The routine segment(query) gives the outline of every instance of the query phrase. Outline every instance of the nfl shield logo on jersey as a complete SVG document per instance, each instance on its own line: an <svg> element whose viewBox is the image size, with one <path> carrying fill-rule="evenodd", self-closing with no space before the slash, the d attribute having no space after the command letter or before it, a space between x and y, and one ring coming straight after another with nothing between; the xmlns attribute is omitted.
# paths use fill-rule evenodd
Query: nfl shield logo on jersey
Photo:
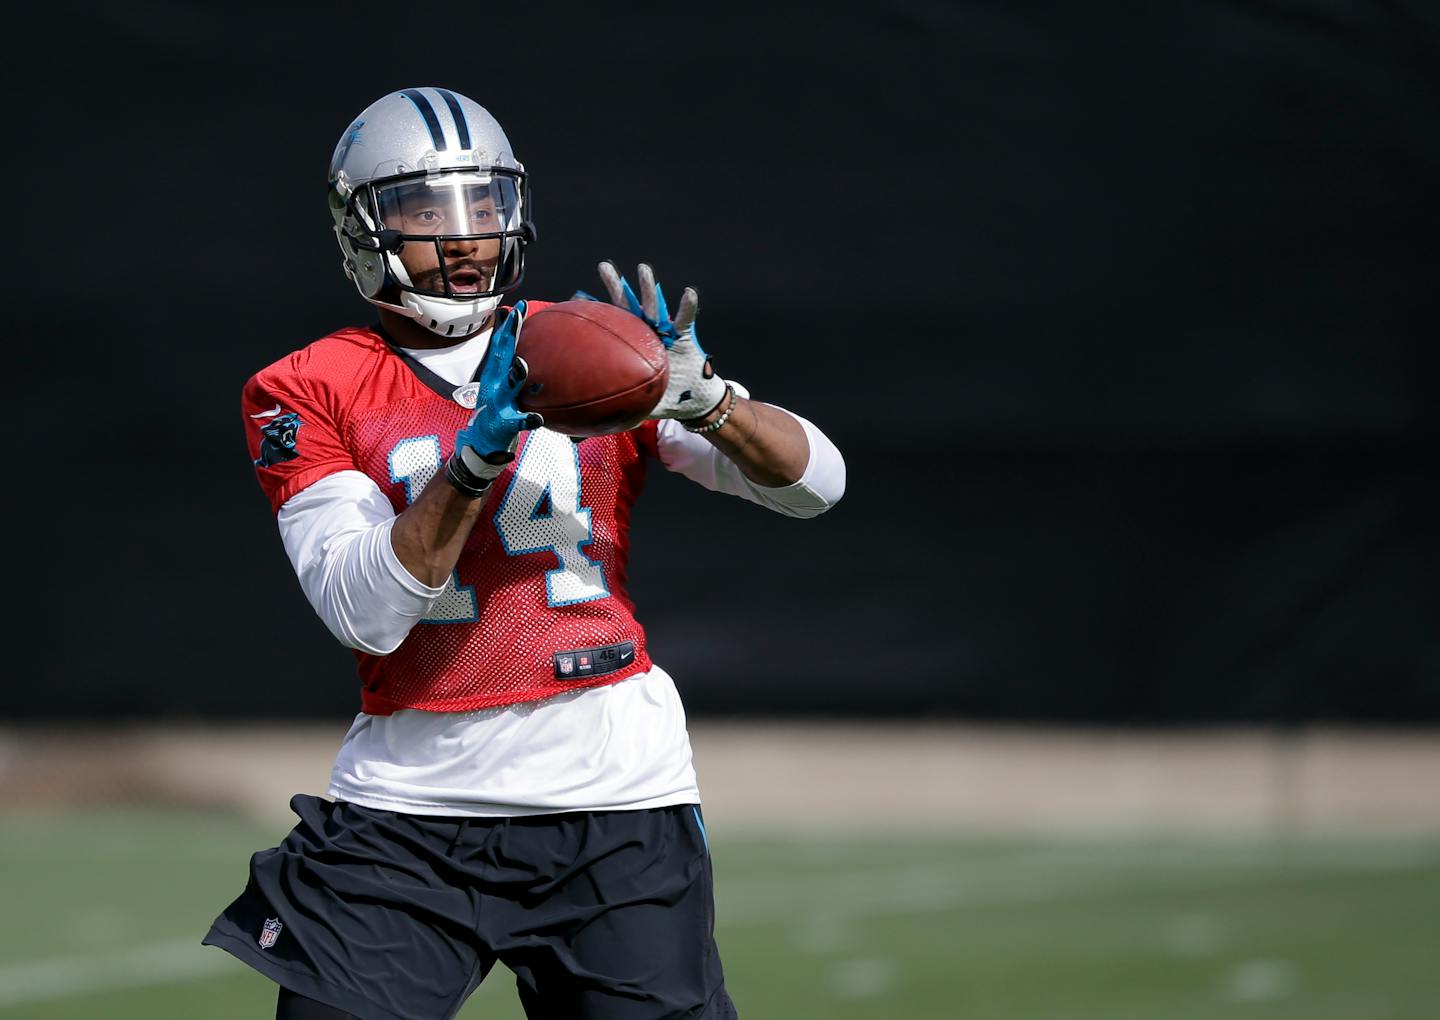
<svg viewBox="0 0 1440 1020"><path fill-rule="evenodd" d="M558 655L557 661L560 672L567 675L572 673L574 669L574 657L570 655Z"/></svg>
<svg viewBox="0 0 1440 1020"><path fill-rule="evenodd" d="M275 945L279 935L283 928L283 924L277 918L270 918L265 921L257 943L263 949L268 949Z"/></svg>
<svg viewBox="0 0 1440 1020"><path fill-rule="evenodd" d="M456 403L468 409L474 409L478 404L479 382L471 382L454 389L452 396Z"/></svg>

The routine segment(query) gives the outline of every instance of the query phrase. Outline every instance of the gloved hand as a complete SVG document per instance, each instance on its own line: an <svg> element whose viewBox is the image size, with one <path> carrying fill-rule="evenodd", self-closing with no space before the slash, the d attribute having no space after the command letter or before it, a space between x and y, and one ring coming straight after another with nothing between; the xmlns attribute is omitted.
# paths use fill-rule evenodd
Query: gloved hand
<svg viewBox="0 0 1440 1020"><path fill-rule="evenodd" d="M528 372L528 365L514 353L526 311L526 302L522 300L515 305L502 324L493 331L478 382L476 409L469 422L457 435L454 455L447 465L447 475L452 485L467 495L478 498L513 458L520 430L541 428L544 420L540 414L521 412L515 404Z"/></svg>
<svg viewBox="0 0 1440 1020"><path fill-rule="evenodd" d="M715 374L709 356L699 343L695 328L695 320L698 309L698 295L694 288L685 287L676 316L671 320L663 293L650 266L643 263L638 266L639 298L611 262L601 261L598 268L611 302L644 319L659 335L666 349L669 362L669 380L664 394L649 418L697 419L709 413L726 398L725 381ZM576 297L594 299L582 291Z"/></svg>

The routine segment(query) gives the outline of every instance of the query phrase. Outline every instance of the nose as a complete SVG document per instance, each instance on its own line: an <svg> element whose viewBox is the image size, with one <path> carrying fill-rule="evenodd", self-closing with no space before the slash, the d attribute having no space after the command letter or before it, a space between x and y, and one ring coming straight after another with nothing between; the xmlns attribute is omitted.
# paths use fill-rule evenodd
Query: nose
<svg viewBox="0 0 1440 1020"><path fill-rule="evenodd" d="M442 248L444 256L455 258L472 257L478 252L480 243L479 239L450 236L442 240Z"/></svg>

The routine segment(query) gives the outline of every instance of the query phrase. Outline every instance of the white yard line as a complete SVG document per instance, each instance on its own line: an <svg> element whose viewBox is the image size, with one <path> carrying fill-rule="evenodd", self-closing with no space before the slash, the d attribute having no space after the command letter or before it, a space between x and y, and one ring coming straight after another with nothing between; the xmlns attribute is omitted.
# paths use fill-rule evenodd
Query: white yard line
<svg viewBox="0 0 1440 1020"><path fill-rule="evenodd" d="M189 937L133 946L123 950L92 954L51 957L0 966L0 1008L36 1003L124 989L202 979L233 971L241 964L219 948L201 946L197 938Z"/></svg>
<svg viewBox="0 0 1440 1020"><path fill-rule="evenodd" d="M1157 856L1136 852L1095 853L1111 866L1063 867L1064 851L1017 854L1006 875L987 868L972 875L955 866L885 867L759 878L719 879L718 921L725 925L788 923L815 914L831 919L919 914L978 906L1031 903L1101 897L1132 890L1190 891L1224 887L1256 881L1281 882L1311 879L1332 870L1386 870L1428 866L1433 860L1433 849L1358 848L1317 855L1286 872L1274 868L1275 862L1248 858L1226 862L1224 856L1200 852ZM108 952L45 958L0 966L0 1008L124 989L197 980L237 971L243 965L219 948L201 946L196 938L187 936ZM1175 868L1178 862L1190 866L1203 862L1214 869L1200 875ZM1137 868L1143 861L1154 869Z"/></svg>
<svg viewBox="0 0 1440 1020"><path fill-rule="evenodd" d="M1149 867L1040 867L1040 855L1004 873L991 870L968 874L962 867L946 866L894 867L740 880L717 879L717 920L723 924L787 923L811 913L834 919L913 915L995 905L1030 904L1101 897L1130 892L1188 892L1227 888L1262 881L1273 884L1312 880L1340 871L1404 870L1432 866L1435 854L1428 848L1417 854L1340 854L1304 861L1251 863L1211 861L1204 871L1181 870L1151 858ZM1202 860L1186 856L1187 864L1200 865ZM1129 855L1117 855L1117 865Z"/></svg>

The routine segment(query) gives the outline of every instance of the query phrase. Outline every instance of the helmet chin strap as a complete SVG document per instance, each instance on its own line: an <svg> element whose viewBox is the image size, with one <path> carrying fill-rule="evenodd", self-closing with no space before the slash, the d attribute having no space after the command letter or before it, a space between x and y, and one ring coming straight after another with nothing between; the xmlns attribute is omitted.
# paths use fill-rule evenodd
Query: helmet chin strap
<svg viewBox="0 0 1440 1020"><path fill-rule="evenodd" d="M499 303L499 295L464 302L450 299L422 296L402 289L400 300L401 304L400 313L410 317L431 331L443 337L463 337L483 327L490 319Z"/></svg>
<svg viewBox="0 0 1440 1020"><path fill-rule="evenodd" d="M483 327L490 319L499 303L498 294L469 301L420 295L401 287L398 306L372 299L372 303L380 304L412 319L437 335L448 338L461 338ZM399 258L387 252L384 256L391 274L403 284L410 284L411 280Z"/></svg>

